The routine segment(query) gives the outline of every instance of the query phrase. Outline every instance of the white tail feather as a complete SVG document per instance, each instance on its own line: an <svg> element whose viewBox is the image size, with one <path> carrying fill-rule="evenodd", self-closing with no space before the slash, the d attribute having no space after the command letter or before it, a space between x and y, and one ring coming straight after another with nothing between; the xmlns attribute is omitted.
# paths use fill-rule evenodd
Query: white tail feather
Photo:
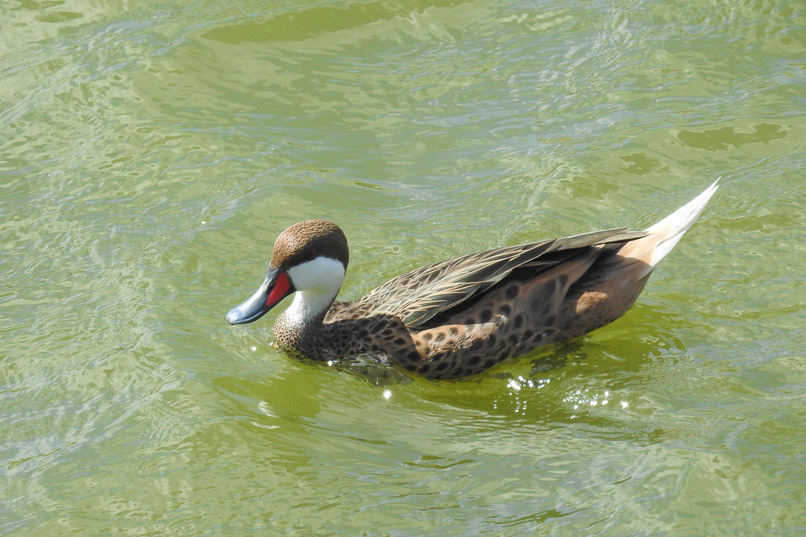
<svg viewBox="0 0 806 537"><path fill-rule="evenodd" d="M648 265L646 273L650 272L674 247L679 241L683 235L699 217L709 200L718 188L718 178L711 186L691 201L664 219L644 230L650 234L644 238L629 242L618 252L621 256L639 259Z"/></svg>

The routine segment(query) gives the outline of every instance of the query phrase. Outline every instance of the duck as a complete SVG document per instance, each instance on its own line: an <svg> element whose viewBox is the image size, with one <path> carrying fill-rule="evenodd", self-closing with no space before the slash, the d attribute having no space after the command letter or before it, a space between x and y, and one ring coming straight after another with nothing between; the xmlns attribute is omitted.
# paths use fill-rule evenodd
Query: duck
<svg viewBox="0 0 806 537"><path fill-rule="evenodd" d="M349 253L345 232L335 223L321 219L306 220L288 227L276 239L264 281L252 296L226 314L227 321L234 325L255 322L289 296L295 295L289 307L276 318L273 329L275 345L293 357L331 363L359 356L371 356L418 376L434 379L455 379L475 376L508 359L544 346L576 338L615 321L632 307L654 269L695 222L718 187L718 181L669 216L642 231L615 228L499 248L448 259L408 271L382 284L355 301L336 301L348 267Z"/></svg>

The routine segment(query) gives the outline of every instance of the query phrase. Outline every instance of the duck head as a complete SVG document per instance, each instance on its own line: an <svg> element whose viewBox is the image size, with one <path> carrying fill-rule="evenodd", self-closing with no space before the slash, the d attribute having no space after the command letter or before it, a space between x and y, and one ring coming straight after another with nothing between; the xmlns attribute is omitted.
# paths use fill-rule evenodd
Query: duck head
<svg viewBox="0 0 806 537"><path fill-rule="evenodd" d="M318 219L301 222L286 229L276 240L265 280L251 297L228 313L226 317L229 324L242 324L256 321L289 295L296 293L294 300L284 315L291 324L303 325L316 319L322 319L337 295L343 281L349 258L347 240L342 230L335 223Z"/></svg>

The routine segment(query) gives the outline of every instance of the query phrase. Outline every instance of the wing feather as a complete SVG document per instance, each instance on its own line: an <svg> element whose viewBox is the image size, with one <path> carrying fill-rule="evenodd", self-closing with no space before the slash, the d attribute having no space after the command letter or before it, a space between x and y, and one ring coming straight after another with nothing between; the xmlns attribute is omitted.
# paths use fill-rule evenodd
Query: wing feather
<svg viewBox="0 0 806 537"><path fill-rule="evenodd" d="M499 248L443 261L413 270L392 279L371 291L359 301L343 305L351 311L364 311L379 314L392 314L402 319L408 327L420 326L438 314L486 291L506 278L517 268L533 268L536 274L565 261L579 253L580 249L607 244L631 241L646 235L642 232L626 232L623 227L549 240Z"/></svg>

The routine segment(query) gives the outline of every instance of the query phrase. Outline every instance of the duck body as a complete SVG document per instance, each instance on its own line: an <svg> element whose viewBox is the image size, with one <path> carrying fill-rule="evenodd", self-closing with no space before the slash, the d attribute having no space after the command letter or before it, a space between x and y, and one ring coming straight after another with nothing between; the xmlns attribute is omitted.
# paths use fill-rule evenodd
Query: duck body
<svg viewBox="0 0 806 537"><path fill-rule="evenodd" d="M447 260L413 270L382 284L355 302L335 302L348 262L347 240L339 227L325 220L311 220L291 226L277 238L265 281L252 297L228 313L227 320L234 325L255 321L290 294L297 293L290 307L278 316L274 326L275 342L290 354L314 360L337 360L356 355L380 355L409 372L431 378L459 378L475 375L503 361L545 345L577 337L615 321L633 305L654 268L698 217L717 188L716 182L695 199L665 219L644 231L633 232L620 228L500 248Z"/></svg>

